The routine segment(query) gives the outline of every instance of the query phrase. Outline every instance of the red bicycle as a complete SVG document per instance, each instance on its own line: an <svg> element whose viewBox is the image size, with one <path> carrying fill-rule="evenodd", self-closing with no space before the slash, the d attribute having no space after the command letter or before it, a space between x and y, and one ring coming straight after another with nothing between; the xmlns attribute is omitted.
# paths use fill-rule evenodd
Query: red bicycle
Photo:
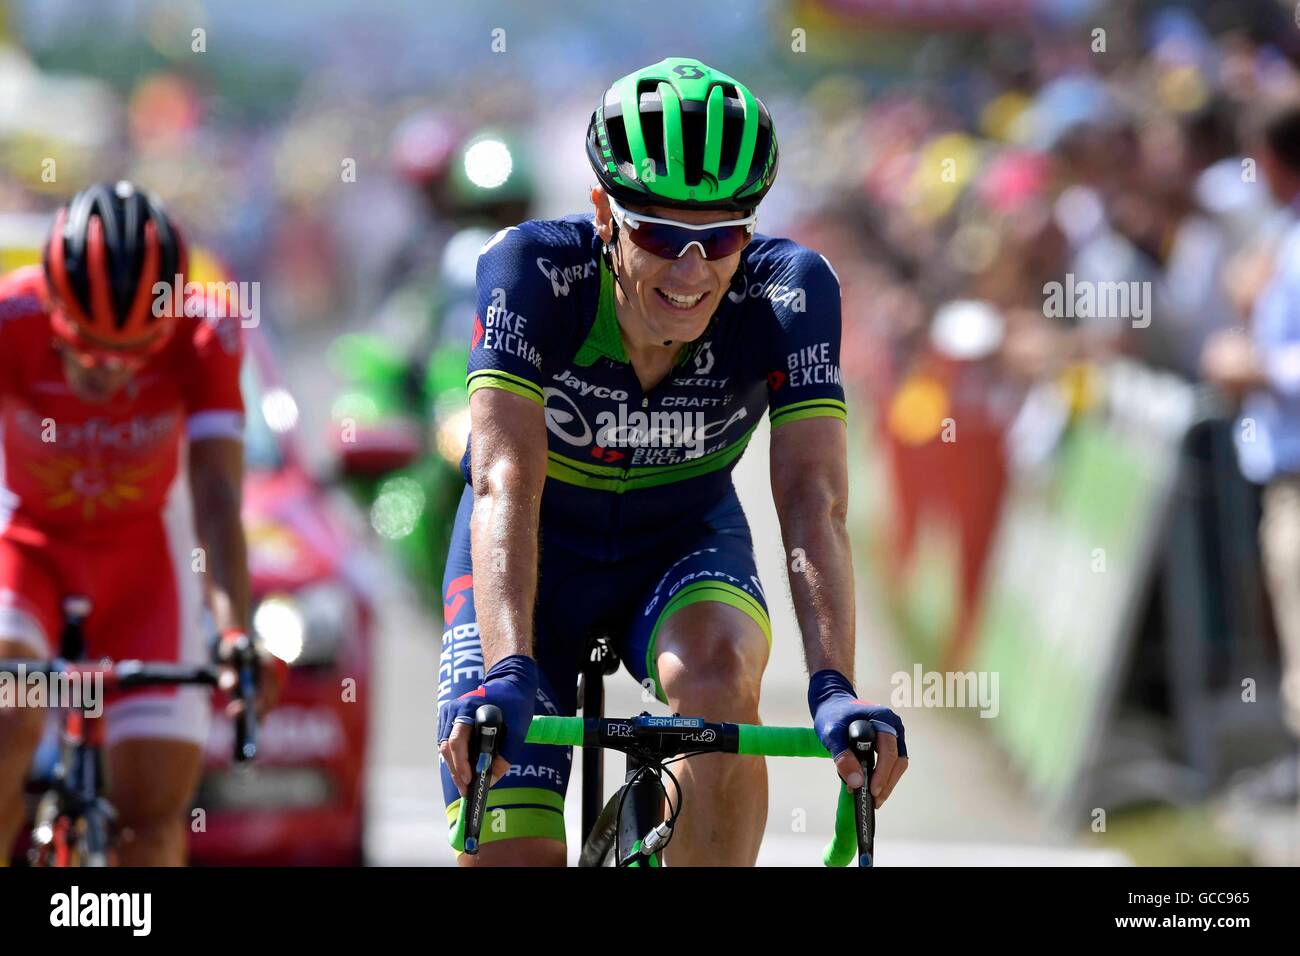
<svg viewBox="0 0 1300 956"><path fill-rule="evenodd" d="M110 866L116 812L103 793L102 718L85 713L85 702L79 697L80 706L62 706L58 757L50 773L29 784L38 797L27 858L31 866ZM83 652L82 628L91 608L88 598L72 597L65 599L61 656L49 661L0 659L0 673L15 675L22 687L32 674L66 686L93 687L99 692L147 687L196 685L217 688L222 668L216 664L188 665L133 660L90 662L75 661ZM258 662L252 643L246 638L233 648L232 665L237 679L230 696L245 703L236 718L234 760L247 763L256 756L257 720L254 705Z"/></svg>

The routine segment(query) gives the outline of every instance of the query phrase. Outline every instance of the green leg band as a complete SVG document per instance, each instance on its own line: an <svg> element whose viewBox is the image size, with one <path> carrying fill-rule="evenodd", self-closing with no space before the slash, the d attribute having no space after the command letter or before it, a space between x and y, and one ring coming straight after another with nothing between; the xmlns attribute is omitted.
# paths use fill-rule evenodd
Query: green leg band
<svg viewBox="0 0 1300 956"><path fill-rule="evenodd" d="M659 680L657 671L656 654L658 633L664 622L672 613L686 606L707 601L715 601L737 608L756 622L766 638L770 650L771 644L771 626L766 610L759 601L739 587L719 580L701 580L686 586L669 600L656 621L648 643L645 662L646 672L654 683L656 698L665 703L669 703Z"/></svg>
<svg viewBox="0 0 1300 956"><path fill-rule="evenodd" d="M488 791L487 813L480 836L480 845L514 838L541 837L565 843L565 823L563 813L563 796L554 792L538 788L507 788ZM446 813L449 826L449 841L458 854L464 850L464 830L460 812L463 800L457 799L447 806Z"/></svg>

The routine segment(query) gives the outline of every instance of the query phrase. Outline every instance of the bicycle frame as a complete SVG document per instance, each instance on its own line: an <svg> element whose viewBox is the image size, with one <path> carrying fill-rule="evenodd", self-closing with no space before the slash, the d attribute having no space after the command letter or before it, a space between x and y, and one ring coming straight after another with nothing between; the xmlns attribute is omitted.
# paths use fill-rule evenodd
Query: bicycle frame
<svg viewBox="0 0 1300 956"><path fill-rule="evenodd" d="M584 840L579 861L580 867L599 867L605 864L611 851L627 847L629 851L620 859L615 859L615 865L641 866L643 858L648 866L662 865L658 851L646 855L641 852L644 835L656 831L663 823L663 791L653 783L646 769L655 767L629 752L624 783L603 807L594 825ZM584 758L589 751L603 752L602 748L592 747L583 749Z"/></svg>
<svg viewBox="0 0 1300 956"><path fill-rule="evenodd" d="M36 865L107 867L109 861L111 828L116 815L111 805L101 794L103 734L101 720L74 709L65 709L61 719L59 754L49 787L39 799L31 833L31 862ZM91 610L91 602L85 597L70 594L62 601L64 618L60 642L60 657L74 660L84 655L84 623Z"/></svg>
<svg viewBox="0 0 1300 956"><path fill-rule="evenodd" d="M603 717L604 691L603 684L604 678L616 672L620 662L609 636L599 635L591 640L580 680L579 697L583 717ZM604 776L604 751L599 748L584 748L582 752L581 835L584 845L589 839L604 808L603 790Z"/></svg>
<svg viewBox="0 0 1300 956"><path fill-rule="evenodd" d="M583 781L582 786L582 848L579 866L602 866L611 850L622 846L639 847L642 835L660 824L662 813L662 794L640 770L644 765L633 755L628 754L623 785L606 804L604 797L604 748L585 746L582 750ZM603 679L617 671L620 661L609 635L597 635L590 643L580 687L581 712L586 719L603 717ZM659 866L659 853L648 857L648 866ZM640 866L639 860L627 865Z"/></svg>
<svg viewBox="0 0 1300 956"><path fill-rule="evenodd" d="M110 865L110 837L116 813L101 793L102 767L102 725L100 719L69 709L62 718L59 759L54 769L50 783L38 802L32 828L31 851L33 864L63 866L78 865L96 867Z"/></svg>
<svg viewBox="0 0 1300 956"><path fill-rule="evenodd" d="M658 825L661 814L661 795L645 775L637 776L642 765L634 756L628 756L623 787L606 803L604 799L604 748L586 746L582 751L581 830L582 848L579 866L602 866L611 848L638 845L642 834ZM587 718L603 717L604 678L616 672L620 663L610 635L598 634L590 641L586 660L581 674L579 693L581 712ZM658 865L658 853L651 858L650 865ZM623 807L622 819L617 819L619 806ZM627 793L626 803L622 800L625 789Z"/></svg>

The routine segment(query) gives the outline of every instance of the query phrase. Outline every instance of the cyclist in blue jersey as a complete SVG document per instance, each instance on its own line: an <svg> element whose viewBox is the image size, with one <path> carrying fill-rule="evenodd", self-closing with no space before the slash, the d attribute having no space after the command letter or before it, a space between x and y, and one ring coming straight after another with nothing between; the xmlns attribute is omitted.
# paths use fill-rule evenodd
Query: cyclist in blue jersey
<svg viewBox="0 0 1300 956"><path fill-rule="evenodd" d="M618 80L604 95L588 127L587 152L599 183L591 190L594 214L525 223L496 233L482 248L477 269L477 310L468 369L472 431L462 468L467 481L447 562L439 688L439 742L449 820L454 823L471 774L467 753L473 713L484 702L500 706L506 725L487 805L495 823L484 827L481 850L461 863L564 865L563 799L573 755L562 748L523 744L533 714L574 714L576 681L591 634L612 633L629 671L675 711L717 721L755 723L772 633L750 534L729 474L765 411L770 417L772 489L787 551L800 550L800 571L789 582L810 672L809 705L815 727L849 786L861 785L861 772L845 741L852 720L870 718L882 735L873 792L882 805L907 767L903 726L892 710L859 699L852 685L855 622L852 561L847 530L846 412L839 370L840 308L838 280L825 258L793 242L756 233L756 208L776 177L778 145L767 109L744 85L694 59L670 58ZM670 865L754 863L768 811L763 758L701 758L682 764L681 789L692 804L714 810L682 818L666 856Z"/></svg>

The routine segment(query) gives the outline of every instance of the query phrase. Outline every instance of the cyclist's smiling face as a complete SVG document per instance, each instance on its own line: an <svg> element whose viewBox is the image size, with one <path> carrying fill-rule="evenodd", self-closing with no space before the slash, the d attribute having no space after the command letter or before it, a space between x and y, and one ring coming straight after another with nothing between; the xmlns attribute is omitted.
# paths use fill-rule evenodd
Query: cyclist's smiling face
<svg viewBox="0 0 1300 956"><path fill-rule="evenodd" d="M670 339L675 345L694 340L703 332L729 286L743 250L715 260L705 259L698 245L691 245L678 259L664 259L640 248L628 237L626 228L620 228L614 259L623 294L629 298L631 316L620 310L626 333L643 344L659 344ZM734 220L741 214L725 211L696 211L653 206L626 207L630 213L642 212L648 215L693 224ZM596 207L596 226L602 240L608 242L612 234L613 219L606 193L597 187L591 196ZM628 328L626 322L630 318L639 328Z"/></svg>

